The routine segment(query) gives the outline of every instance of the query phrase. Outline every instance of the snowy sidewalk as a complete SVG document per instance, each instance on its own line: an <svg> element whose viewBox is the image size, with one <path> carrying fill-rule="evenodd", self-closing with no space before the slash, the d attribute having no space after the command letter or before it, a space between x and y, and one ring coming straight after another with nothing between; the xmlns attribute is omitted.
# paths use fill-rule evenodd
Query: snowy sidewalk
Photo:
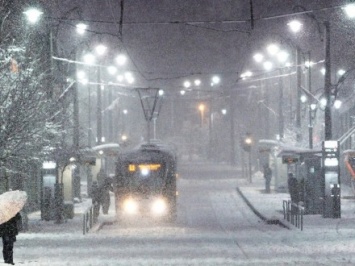
<svg viewBox="0 0 355 266"><path fill-rule="evenodd" d="M242 195L253 210L263 220L271 222L279 220L284 225L293 230L300 230L284 219L283 208L283 201L290 199L289 194L285 193L275 192L272 185L270 194L265 193L265 184L263 179L259 178L255 178L251 184L247 181L236 188L236 192ZM28 214L29 222L29 229L27 233L67 233L83 235L83 215L91 205L91 198L83 198L81 203L74 203L74 219L68 219L64 222L60 224L56 224L54 220L48 221L41 220L41 215L39 211ZM353 191L349 187L343 186L341 193L342 197L341 202L341 219L323 218L322 215L304 215L303 226L303 231L316 230L321 230L325 231L331 229L338 230L346 228L355 223L355 199ZM92 233L98 230L106 223L113 223L115 220L115 206L113 193L111 193L111 202L108 214L104 216L101 211L98 219L98 223L93 226L89 233Z"/></svg>
<svg viewBox="0 0 355 266"><path fill-rule="evenodd" d="M74 203L74 215L73 219L68 219L62 223L58 224L53 220L47 221L41 220L41 212L39 211L33 212L28 214L29 224L28 233L66 233L76 234L83 235L83 224L84 214L91 206L91 198L83 198L81 203ZM112 223L115 219L115 207L113 193L111 196L111 202L108 214L106 215L102 214L102 210L100 210L100 214L98 218L98 221L92 228L89 232L94 232L99 229L105 223Z"/></svg>
<svg viewBox="0 0 355 266"><path fill-rule="evenodd" d="M265 193L265 184L263 179L255 179L251 184L246 182L246 183L237 187L237 192L242 195L247 203L251 205L251 207L258 216L259 214L264 221L273 221L278 220L292 230L299 230L293 225L284 219L283 208L283 200L290 200L289 193L285 193L275 192L273 186L271 186L271 193ZM327 218L323 218L321 214L312 215L308 214L303 216L303 231L317 230L324 231L333 229L338 230L346 228L355 223L355 199L353 191L348 186L343 186L341 193L341 219Z"/></svg>

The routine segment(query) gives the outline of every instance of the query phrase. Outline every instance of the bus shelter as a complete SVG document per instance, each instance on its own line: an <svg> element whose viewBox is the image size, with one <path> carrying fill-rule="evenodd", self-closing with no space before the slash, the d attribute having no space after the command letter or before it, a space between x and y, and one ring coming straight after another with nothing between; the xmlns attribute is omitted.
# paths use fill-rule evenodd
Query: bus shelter
<svg viewBox="0 0 355 266"><path fill-rule="evenodd" d="M285 148L277 155L282 159L283 164L287 166L288 173L293 173L293 175L297 180L298 197L305 210L305 214L323 214L324 180L322 170L322 150L295 149Z"/></svg>

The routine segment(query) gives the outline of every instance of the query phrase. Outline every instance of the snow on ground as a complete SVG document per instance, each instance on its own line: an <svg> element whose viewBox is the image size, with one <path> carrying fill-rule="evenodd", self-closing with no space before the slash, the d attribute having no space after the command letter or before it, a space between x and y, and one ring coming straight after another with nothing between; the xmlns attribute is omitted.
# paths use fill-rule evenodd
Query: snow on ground
<svg viewBox="0 0 355 266"><path fill-rule="evenodd" d="M75 205L75 218L59 225L40 220L39 212L30 214L31 230L20 234L15 244L14 257L16 264L23 265L73 265L78 266L101 265L268 265L354 265L355 231L355 201L350 197L342 200L342 219L324 219L319 215L305 215L304 220L304 227L303 231L285 222L292 230L283 229L274 225L268 225L257 219L254 215L238 196L235 180L228 179L220 182L206 184L198 180L180 180L180 187L186 188L186 193L182 195L180 208L182 214L176 224L113 224L105 226L102 230L83 235L82 230L82 214L90 204L89 198ZM263 193L263 179L255 179L251 185L245 181L238 183L240 190L258 211L268 218L283 219L282 208L282 201L289 198L287 193ZM190 196L197 200L197 195L192 195L194 186L198 187L203 183L206 190L200 193L201 202L195 201L187 205ZM114 220L114 204L111 204L109 215L100 217L100 223ZM352 196L352 192L345 187L341 195ZM213 189L222 189L215 193ZM231 211L234 205L235 210Z"/></svg>

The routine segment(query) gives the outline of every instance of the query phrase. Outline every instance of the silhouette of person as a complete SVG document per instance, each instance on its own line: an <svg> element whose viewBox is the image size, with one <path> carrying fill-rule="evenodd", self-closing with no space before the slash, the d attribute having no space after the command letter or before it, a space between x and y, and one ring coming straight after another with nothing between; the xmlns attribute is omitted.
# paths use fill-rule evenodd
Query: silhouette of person
<svg viewBox="0 0 355 266"><path fill-rule="evenodd" d="M96 219L99 215L100 210L101 198L100 190L97 180L93 181L91 188L91 193L92 203L94 207L94 216Z"/></svg>
<svg viewBox="0 0 355 266"><path fill-rule="evenodd" d="M292 202L297 204L299 202L298 185L298 180L294 177L293 173L289 173L288 176L288 187L291 199Z"/></svg>
<svg viewBox="0 0 355 266"><path fill-rule="evenodd" d="M0 225L0 236L2 237L3 245L3 255L4 261L5 263L14 265L13 258L13 251L14 243L16 240L16 234L17 236L19 231L18 224L20 220L21 222L21 216L18 212L15 216L8 221Z"/></svg>
<svg viewBox="0 0 355 266"><path fill-rule="evenodd" d="M265 185L265 189L266 193L270 193L270 187L272 176L272 171L270 167L268 166L270 165L265 165L264 167L264 171Z"/></svg>

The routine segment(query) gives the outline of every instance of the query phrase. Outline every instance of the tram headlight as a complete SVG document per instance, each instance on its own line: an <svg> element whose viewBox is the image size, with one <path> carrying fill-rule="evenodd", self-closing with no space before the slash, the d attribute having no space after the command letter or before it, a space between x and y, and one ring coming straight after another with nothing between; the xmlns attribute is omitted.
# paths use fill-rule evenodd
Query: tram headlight
<svg viewBox="0 0 355 266"><path fill-rule="evenodd" d="M125 213L132 214L136 214L138 211L138 204L135 200L131 198L127 198L123 203L123 209Z"/></svg>
<svg viewBox="0 0 355 266"><path fill-rule="evenodd" d="M154 215L162 215L166 213L167 209L167 205L166 201L162 198L157 198L159 199L155 199L152 204L151 210Z"/></svg>
<svg viewBox="0 0 355 266"><path fill-rule="evenodd" d="M150 169L145 167L144 167L140 169L141 173L142 176L145 177L149 175L150 173Z"/></svg>

